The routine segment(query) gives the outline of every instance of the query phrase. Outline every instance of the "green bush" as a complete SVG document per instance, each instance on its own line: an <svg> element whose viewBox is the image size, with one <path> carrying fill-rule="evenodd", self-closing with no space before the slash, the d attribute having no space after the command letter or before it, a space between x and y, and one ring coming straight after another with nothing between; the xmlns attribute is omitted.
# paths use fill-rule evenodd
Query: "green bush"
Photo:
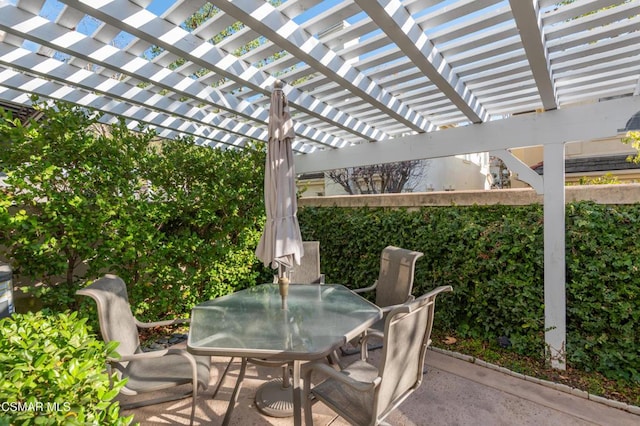
<svg viewBox="0 0 640 426"><path fill-rule="evenodd" d="M264 151L219 150L198 146L189 141L165 141L162 146L162 152L147 169L145 176L150 185L151 199L142 205L146 212L139 221L150 224L145 230L132 236L131 242L138 245L134 257L113 262L112 272L119 274L130 286L131 302L136 315L142 318L157 319L169 314L184 315L197 303L255 284L262 270L254 253L259 240L265 217L263 198Z"/></svg>
<svg viewBox="0 0 640 426"><path fill-rule="evenodd" d="M42 311L37 313L19 314L0 320L0 424L77 425L93 424L98 425L129 425L133 416L125 418L119 416L119 404L112 401L124 383L114 379L114 387L110 388L109 377L105 369L105 356L114 354L117 343L105 346L102 342L90 335L83 319L77 317L77 313L48 314Z"/></svg>
<svg viewBox="0 0 640 426"><path fill-rule="evenodd" d="M544 298L543 211L540 205L518 206L425 207L415 210L372 208L303 208L298 214L304 239L320 241L322 265L327 281L344 283L353 288L369 286L378 276L380 251L388 244L419 250L426 255L417 261L414 294L419 295L439 285L451 284L455 291L438 300L435 325L441 330L493 342L502 336L508 337L515 352L544 359ZM637 267L640 256L640 204L610 206L581 202L567 205L567 356L571 367L598 371L610 378L640 382L640 335L635 330L640 318L640 275Z"/></svg>
<svg viewBox="0 0 640 426"><path fill-rule="evenodd" d="M84 274L91 277L110 269L112 264L111 255L133 245L131 240L148 228L145 222L139 220L140 210L138 206L143 183L138 173L149 160L148 148L153 132L132 132L123 122L104 127L99 124L100 114L61 102L50 106L45 103L36 103L34 107L42 112L44 119L24 125L5 111L0 117L0 138L7 147L0 150L0 167L7 175L5 186L0 187L0 237L7 251L6 258L11 259L14 273L25 281L37 282L41 285L24 287L46 306L56 309L73 308L75 293Z"/></svg>
<svg viewBox="0 0 640 426"><path fill-rule="evenodd" d="M106 272L119 274L127 283L133 310L142 321L187 314L195 303L255 284L265 272L253 254L265 219L262 188L265 154L261 146L224 150L194 145L192 140L157 141L151 131L130 131L123 122L109 126L99 125L100 114L58 101L54 106L35 103L47 118L24 126L7 113L0 116L0 141L7 146L0 150L0 168L7 173L7 186L0 186L0 238L6 250L2 257L10 259L16 278L42 285L26 287L44 306L57 310L76 307L75 291Z"/></svg>

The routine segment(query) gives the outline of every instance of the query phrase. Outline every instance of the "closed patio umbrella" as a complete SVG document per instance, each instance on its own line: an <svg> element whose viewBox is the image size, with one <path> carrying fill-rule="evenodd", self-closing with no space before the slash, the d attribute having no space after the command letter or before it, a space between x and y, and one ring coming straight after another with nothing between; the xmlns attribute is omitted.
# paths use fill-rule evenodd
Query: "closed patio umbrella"
<svg viewBox="0 0 640 426"><path fill-rule="evenodd" d="M273 269L278 268L278 276L282 284L287 272L296 264L300 264L300 260L303 255L302 239L297 218L297 207L294 164L291 143L295 136L287 99L282 89L282 82L277 79L272 93L269 114L267 155L265 168L264 195L266 214L266 221L264 230L256 250L256 255L266 266L270 264ZM283 297L283 308L285 308L286 288Z"/></svg>

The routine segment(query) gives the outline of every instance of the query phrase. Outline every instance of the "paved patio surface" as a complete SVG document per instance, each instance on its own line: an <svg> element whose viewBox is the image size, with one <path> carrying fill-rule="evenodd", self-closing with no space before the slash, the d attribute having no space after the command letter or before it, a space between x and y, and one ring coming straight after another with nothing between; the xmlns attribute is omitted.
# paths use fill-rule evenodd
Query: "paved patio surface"
<svg viewBox="0 0 640 426"><path fill-rule="evenodd" d="M620 409L484 367L441 353L429 351L427 355L427 373L421 387L388 418L390 424L400 426L446 425L450 426L475 425L523 425L576 426L581 425L640 426L640 416ZM278 426L293 425L292 418L274 418L263 415L256 408L254 398L256 388L265 381L280 375L281 369L258 367L249 364L237 404L230 425L245 426ZM199 396L194 425L221 425L240 366L239 360L232 366L215 400L210 397L226 364L226 359L214 357L210 388ZM165 425L188 424L191 400L187 399L121 412L125 414L135 414L135 420L142 425ZM319 402L313 406L314 426L346 426L346 422ZM344 358L348 362L355 355Z"/></svg>

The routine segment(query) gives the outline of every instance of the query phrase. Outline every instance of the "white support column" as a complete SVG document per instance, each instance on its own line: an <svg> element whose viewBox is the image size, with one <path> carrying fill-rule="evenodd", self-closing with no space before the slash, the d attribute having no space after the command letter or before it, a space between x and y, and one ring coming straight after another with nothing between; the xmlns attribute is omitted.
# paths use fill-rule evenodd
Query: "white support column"
<svg viewBox="0 0 640 426"><path fill-rule="evenodd" d="M545 333L546 355L553 368L566 370L566 294L565 271L565 201L564 168L565 170L564 143L556 143L544 145L544 279Z"/></svg>

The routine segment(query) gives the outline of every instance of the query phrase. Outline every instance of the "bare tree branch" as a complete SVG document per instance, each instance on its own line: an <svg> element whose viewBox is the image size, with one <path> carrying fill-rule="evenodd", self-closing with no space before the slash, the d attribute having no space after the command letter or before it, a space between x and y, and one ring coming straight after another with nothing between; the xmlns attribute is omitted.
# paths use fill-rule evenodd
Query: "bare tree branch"
<svg viewBox="0 0 640 426"><path fill-rule="evenodd" d="M327 177L342 187L349 195L362 194L399 193L403 191L412 191L424 176L426 169L426 163L422 160L413 160L401 162L382 164L352 168L337 169L327 172Z"/></svg>

